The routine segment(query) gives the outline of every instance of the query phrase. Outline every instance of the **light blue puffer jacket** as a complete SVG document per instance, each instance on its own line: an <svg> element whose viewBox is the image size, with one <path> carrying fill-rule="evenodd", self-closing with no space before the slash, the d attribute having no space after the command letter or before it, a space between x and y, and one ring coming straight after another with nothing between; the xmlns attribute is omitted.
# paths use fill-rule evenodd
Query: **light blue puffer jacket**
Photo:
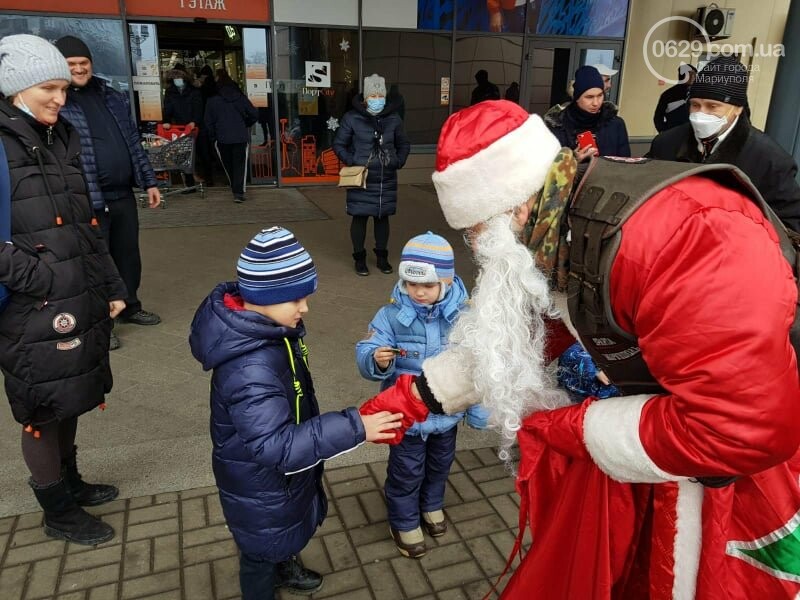
<svg viewBox="0 0 800 600"><path fill-rule="evenodd" d="M462 280L456 275L443 300L432 305L421 305L413 301L398 282L393 289L390 302L379 310L369 325L370 336L356 344L356 361L361 375L367 379L381 382L381 390L391 387L400 374L420 374L424 360L445 350L450 330L460 311L466 308L469 297ZM423 423L415 423L405 435L421 435L425 440L431 433L440 433L453 429L464 416L465 412L452 415L431 415ZM396 357L385 371L381 371L372 357L376 349L384 346L401 349L406 353ZM467 423L472 427L482 429L487 426L488 412L482 405L473 405L466 413Z"/></svg>

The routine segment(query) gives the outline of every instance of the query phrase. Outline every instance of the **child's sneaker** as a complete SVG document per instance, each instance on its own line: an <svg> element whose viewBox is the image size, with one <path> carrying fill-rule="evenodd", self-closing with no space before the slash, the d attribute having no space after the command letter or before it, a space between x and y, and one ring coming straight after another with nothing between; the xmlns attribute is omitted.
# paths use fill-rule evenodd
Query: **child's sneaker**
<svg viewBox="0 0 800 600"><path fill-rule="evenodd" d="M287 561L278 564L276 568L276 588L284 588L292 593L304 595L309 595L314 593L321 589L323 582L323 576L312 570L304 568L297 558L294 556Z"/></svg>
<svg viewBox="0 0 800 600"><path fill-rule="evenodd" d="M390 528L391 535L400 552L405 556L411 558L419 558L425 555L427 551L422 530L419 526L415 529L410 531L400 531Z"/></svg>
<svg viewBox="0 0 800 600"><path fill-rule="evenodd" d="M422 513L423 522L429 535L433 537L439 537L443 535L447 532L447 525L444 514L442 510L437 510L435 511Z"/></svg>

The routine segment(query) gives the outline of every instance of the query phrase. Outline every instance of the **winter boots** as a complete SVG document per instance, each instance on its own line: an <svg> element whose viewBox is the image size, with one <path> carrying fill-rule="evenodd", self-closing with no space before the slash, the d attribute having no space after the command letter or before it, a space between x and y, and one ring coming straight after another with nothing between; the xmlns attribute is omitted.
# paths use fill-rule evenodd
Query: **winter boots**
<svg viewBox="0 0 800 600"><path fill-rule="evenodd" d="M369 276L369 271L366 262L366 250L362 250L354 253L352 255L355 262L355 272L360 276Z"/></svg>
<svg viewBox="0 0 800 600"><path fill-rule="evenodd" d="M84 482L78 470L76 460L77 446L73 446L72 452L69 456L62 458L61 474L63 482L75 501L80 506L97 506L113 500L118 496L119 490L115 486L102 484L92 484Z"/></svg>
<svg viewBox="0 0 800 600"><path fill-rule="evenodd" d="M384 249L374 249L374 252L377 258L377 266L380 271L385 274L390 274L393 272L393 268L388 261L388 250Z"/></svg>
<svg viewBox="0 0 800 600"><path fill-rule="evenodd" d="M44 486L37 485L31 478L29 483L39 503L44 511L44 532L47 536L83 545L96 545L107 541L113 538L115 533L112 527L80 508L71 494L63 480Z"/></svg>
<svg viewBox="0 0 800 600"><path fill-rule="evenodd" d="M411 558L420 558L426 554L427 550L422 530L419 526L411 531L399 531L390 527L390 533L395 544L402 555Z"/></svg>
<svg viewBox="0 0 800 600"><path fill-rule="evenodd" d="M293 556L287 561L278 563L276 569L276 588L287 588L291 593L305 595L310 595L320 590L323 583L323 576L312 570L304 568L297 557Z"/></svg>

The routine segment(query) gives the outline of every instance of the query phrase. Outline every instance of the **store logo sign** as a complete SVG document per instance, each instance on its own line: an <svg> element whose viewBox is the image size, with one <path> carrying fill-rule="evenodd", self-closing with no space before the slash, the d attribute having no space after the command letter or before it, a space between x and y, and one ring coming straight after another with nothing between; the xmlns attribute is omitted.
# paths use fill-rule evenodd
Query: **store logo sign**
<svg viewBox="0 0 800 600"><path fill-rule="evenodd" d="M331 62L327 62L305 61L305 82L306 86L311 87L326 88L331 87L331 79L330 75L331 67Z"/></svg>

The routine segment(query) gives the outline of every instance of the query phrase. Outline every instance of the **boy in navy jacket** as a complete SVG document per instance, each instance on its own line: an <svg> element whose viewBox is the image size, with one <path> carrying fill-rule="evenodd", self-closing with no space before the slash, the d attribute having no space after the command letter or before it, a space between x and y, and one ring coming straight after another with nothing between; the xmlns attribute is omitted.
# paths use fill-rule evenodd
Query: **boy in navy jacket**
<svg viewBox="0 0 800 600"><path fill-rule="evenodd" d="M307 298L317 289L317 275L312 258L289 231L275 226L258 233L241 253L237 267L238 281L219 284L198 308L191 327L190 342L192 353L205 370L213 369L210 397L213 450L212 464L225 518L240 552L240 582L243 600L266 600L274 598L274 588L281 587L308 594L320 589L323 577L299 564L296 554L305 546L327 514L327 501L322 484L323 461L352 450L366 441L391 440L402 415L384 412L362 417L355 408L320 414L308 365L308 350L303 341L305 333L302 317L308 310Z"/></svg>
<svg viewBox="0 0 800 600"><path fill-rule="evenodd" d="M369 325L369 337L356 345L356 359L359 370L364 378L381 381L381 391L390 388L401 374L420 375L424 360L439 353L445 348L450 330L460 311L467 306L468 294L462 281L454 272L454 259L452 247L443 237L430 232L411 238L403 249L399 269L400 279L393 290L390 303L379 310ZM430 415L422 422L416 423L408 430L400 443L391 446L384 492L387 503L391 534L400 552L409 558L419 558L427 552L421 525L434 537L444 535L447 527L443 511L445 486L455 456L457 425L465 413L451 415ZM473 405L467 412L467 423L476 428L486 428L488 414L481 405Z"/></svg>

